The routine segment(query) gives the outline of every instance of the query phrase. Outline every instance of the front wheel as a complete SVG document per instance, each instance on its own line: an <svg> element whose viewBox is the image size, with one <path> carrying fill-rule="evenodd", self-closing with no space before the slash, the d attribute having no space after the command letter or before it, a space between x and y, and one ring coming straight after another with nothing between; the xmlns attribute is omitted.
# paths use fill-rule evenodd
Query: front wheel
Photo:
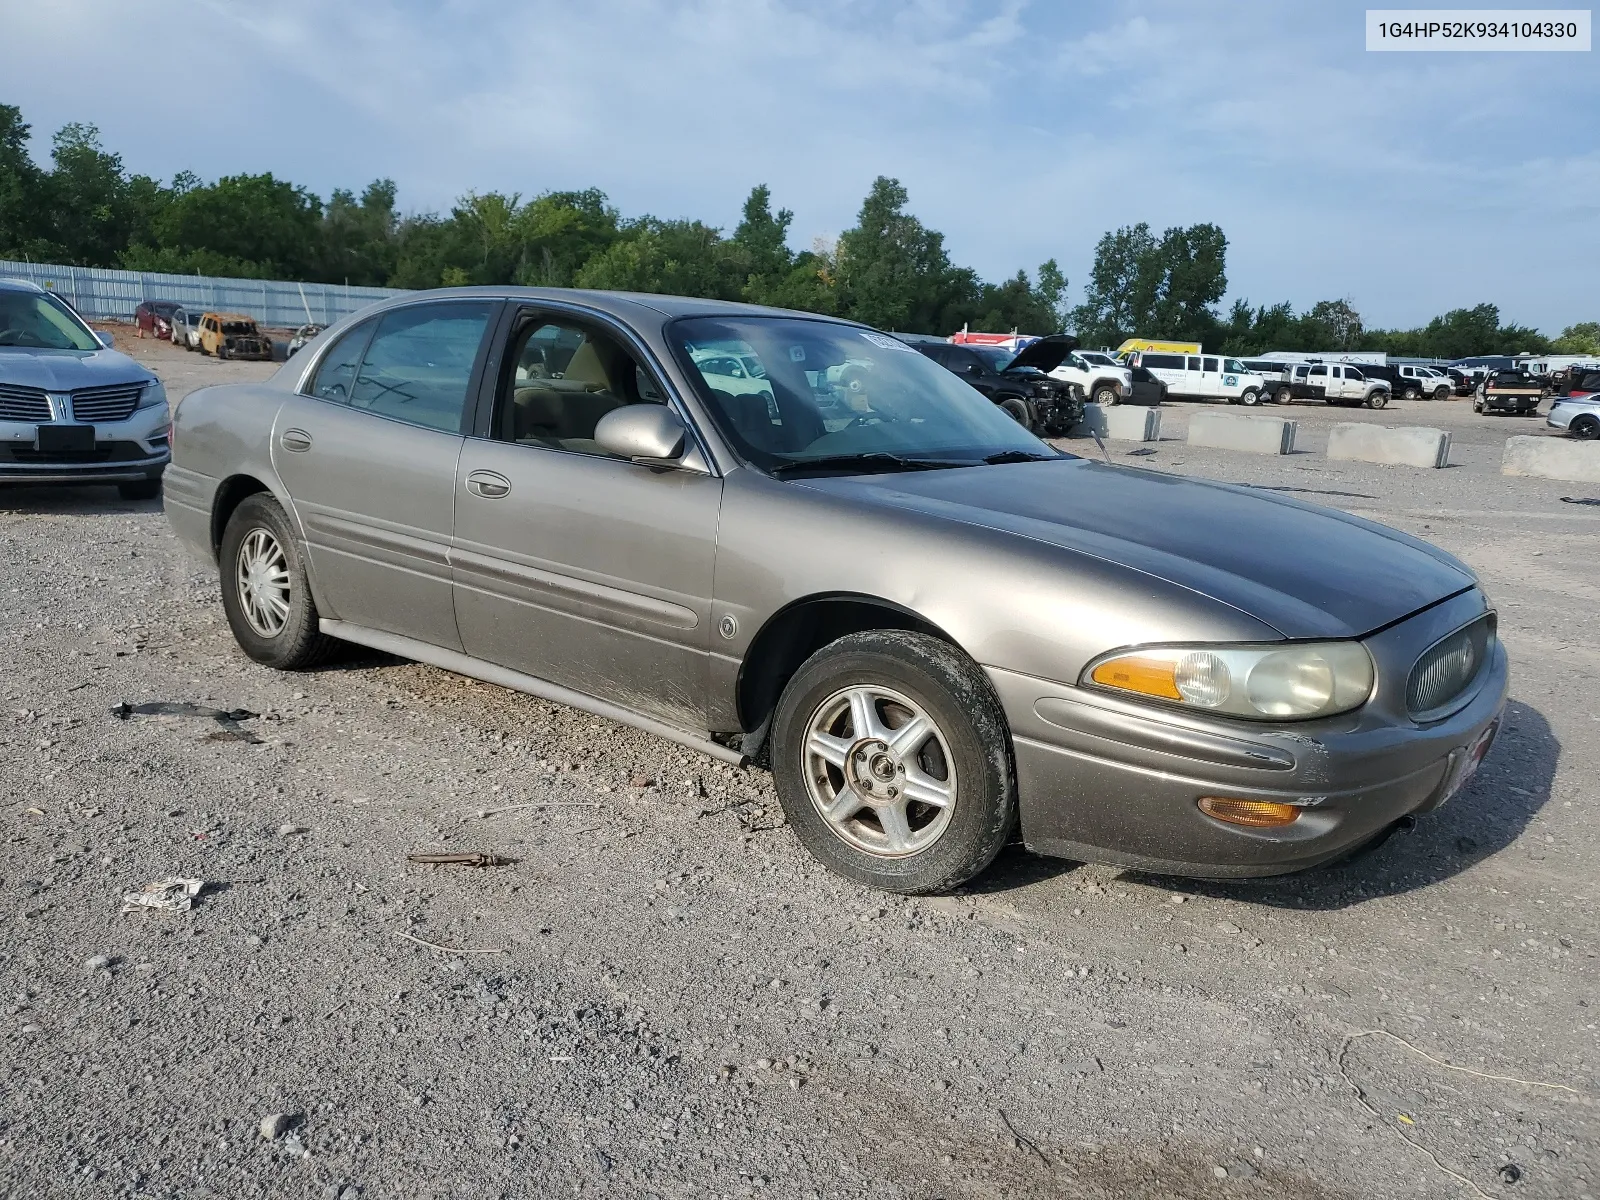
<svg viewBox="0 0 1600 1200"><path fill-rule="evenodd" d="M1113 406L1118 403L1118 395L1116 389L1112 386L1105 383L1095 388L1092 401L1105 407Z"/></svg>
<svg viewBox="0 0 1600 1200"><path fill-rule="evenodd" d="M1000 401L997 405L1025 429L1029 429L1032 424L1028 407L1024 401L1014 397L1009 397Z"/></svg>
<svg viewBox="0 0 1600 1200"><path fill-rule="evenodd" d="M1435 389L1433 393L1433 399L1437 402L1448 400L1451 394L1449 388L1441 386Z"/></svg>
<svg viewBox="0 0 1600 1200"><path fill-rule="evenodd" d="M1014 823L1015 801L1009 731L1002 709L981 669L955 647L927 635L897 630L876 630L847 635L813 654L788 682L775 714L772 757L775 786L788 821L805 847L822 863L839 874L884 891L913 895L949 891L983 872L1005 844Z"/></svg>
<svg viewBox="0 0 1600 1200"><path fill-rule="evenodd" d="M1388 393L1382 390L1378 390L1369 395L1366 399L1366 406L1370 409L1377 410L1385 408L1388 402Z"/></svg>
<svg viewBox="0 0 1600 1200"><path fill-rule="evenodd" d="M1414 386L1408 386L1402 393L1404 399L1411 401L1415 401L1420 399L1420 390Z"/></svg>
<svg viewBox="0 0 1600 1200"><path fill-rule="evenodd" d="M1247 388L1240 394L1239 401L1242 405L1249 406L1254 406L1258 404L1260 397L1258 391L1253 388Z"/></svg>
<svg viewBox="0 0 1600 1200"><path fill-rule="evenodd" d="M310 592L300 548L286 514L269 493L256 493L247 497L232 514L224 531L219 558L223 604L228 622L241 649L254 661L283 670L301 670L323 661L336 643L320 632L318 613Z"/></svg>

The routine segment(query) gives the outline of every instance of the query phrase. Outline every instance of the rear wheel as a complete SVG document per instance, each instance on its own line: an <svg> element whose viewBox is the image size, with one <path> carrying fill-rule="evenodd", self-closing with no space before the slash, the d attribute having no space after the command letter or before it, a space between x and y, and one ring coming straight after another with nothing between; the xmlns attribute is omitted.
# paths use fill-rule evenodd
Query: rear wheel
<svg viewBox="0 0 1600 1200"><path fill-rule="evenodd" d="M301 551L285 512L268 493L257 493L247 497L231 515L223 535L219 560L223 603L228 622L240 647L255 661L283 670L304 669L323 661L337 643L320 632L318 615L308 584Z"/></svg>
<svg viewBox="0 0 1600 1200"><path fill-rule="evenodd" d="M1020 425L1025 429L1031 428L1031 421L1028 407L1024 401L1014 397L1009 397L999 401L999 407L1009 415Z"/></svg>
<svg viewBox="0 0 1600 1200"><path fill-rule="evenodd" d="M1585 415L1574 419L1568 429L1574 438L1586 441L1600 439L1600 418Z"/></svg>
<svg viewBox="0 0 1600 1200"><path fill-rule="evenodd" d="M1281 386L1276 391L1273 398L1275 403L1280 405L1289 403L1291 399L1291 389L1287 386Z"/></svg>
<svg viewBox="0 0 1600 1200"><path fill-rule="evenodd" d="M1016 808L1009 733L999 702L978 666L953 646L927 635L894 629L851 634L821 649L802 665L785 689L775 714L772 758L775 786L788 821L806 848L828 868L864 884L901 894L929 894L956 888L984 870L1007 842Z"/></svg>

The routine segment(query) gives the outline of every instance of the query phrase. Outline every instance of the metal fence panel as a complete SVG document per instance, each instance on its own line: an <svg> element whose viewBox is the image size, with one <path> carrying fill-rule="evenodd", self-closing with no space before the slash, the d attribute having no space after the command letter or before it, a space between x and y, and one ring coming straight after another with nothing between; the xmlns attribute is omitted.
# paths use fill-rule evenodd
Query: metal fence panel
<svg viewBox="0 0 1600 1200"><path fill-rule="evenodd" d="M191 309L247 314L265 327L292 328L308 322L327 324L382 299L406 293L400 289L139 272L0 260L0 278L22 278L57 293L87 318L132 319L135 307L143 300L173 300Z"/></svg>

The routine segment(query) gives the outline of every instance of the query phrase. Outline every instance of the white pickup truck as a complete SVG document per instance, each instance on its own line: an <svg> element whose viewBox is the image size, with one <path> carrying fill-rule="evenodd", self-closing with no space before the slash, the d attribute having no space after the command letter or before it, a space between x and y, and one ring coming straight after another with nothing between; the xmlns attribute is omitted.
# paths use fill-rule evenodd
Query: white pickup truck
<svg viewBox="0 0 1600 1200"><path fill-rule="evenodd" d="M1100 352L1089 352L1089 356L1074 350L1056 367L1047 372L1051 378L1078 385L1090 401L1105 406L1113 405L1130 398L1132 389L1132 376L1129 367L1118 364Z"/></svg>
<svg viewBox="0 0 1600 1200"><path fill-rule="evenodd" d="M1226 399L1231 403L1254 405L1270 395L1262 375L1249 371L1239 359L1212 354L1183 355L1154 352L1134 352L1129 355L1129 364L1143 366L1168 386L1169 393L1176 398Z"/></svg>
<svg viewBox="0 0 1600 1200"><path fill-rule="evenodd" d="M1427 397L1437 400L1448 400L1454 390L1450 378L1433 367L1402 364L1396 366L1402 398L1410 400L1417 400Z"/></svg>

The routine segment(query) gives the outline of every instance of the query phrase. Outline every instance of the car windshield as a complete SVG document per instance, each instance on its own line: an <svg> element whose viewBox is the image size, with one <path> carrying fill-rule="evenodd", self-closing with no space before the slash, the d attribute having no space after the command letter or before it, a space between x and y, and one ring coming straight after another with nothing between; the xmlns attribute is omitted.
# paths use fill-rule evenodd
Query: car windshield
<svg viewBox="0 0 1600 1200"><path fill-rule="evenodd" d="M993 369L997 372L1002 371L1016 356L1015 352L996 346L968 346L970 350L981 358Z"/></svg>
<svg viewBox="0 0 1600 1200"><path fill-rule="evenodd" d="M93 352L103 348L90 330L58 299L47 294L23 291L0 290L0 347L22 347Z"/></svg>
<svg viewBox="0 0 1600 1200"><path fill-rule="evenodd" d="M256 330L253 322L239 321L229 321L223 323L222 329L225 334L242 335L253 335Z"/></svg>
<svg viewBox="0 0 1600 1200"><path fill-rule="evenodd" d="M738 316L679 319L667 331L676 356L697 385L719 430L746 460L765 470L848 469L852 458L873 469L910 465L973 465L999 454L1046 457L1059 456L971 386L896 338L839 322L798 318ZM744 367L741 378L725 372L733 361Z"/></svg>

